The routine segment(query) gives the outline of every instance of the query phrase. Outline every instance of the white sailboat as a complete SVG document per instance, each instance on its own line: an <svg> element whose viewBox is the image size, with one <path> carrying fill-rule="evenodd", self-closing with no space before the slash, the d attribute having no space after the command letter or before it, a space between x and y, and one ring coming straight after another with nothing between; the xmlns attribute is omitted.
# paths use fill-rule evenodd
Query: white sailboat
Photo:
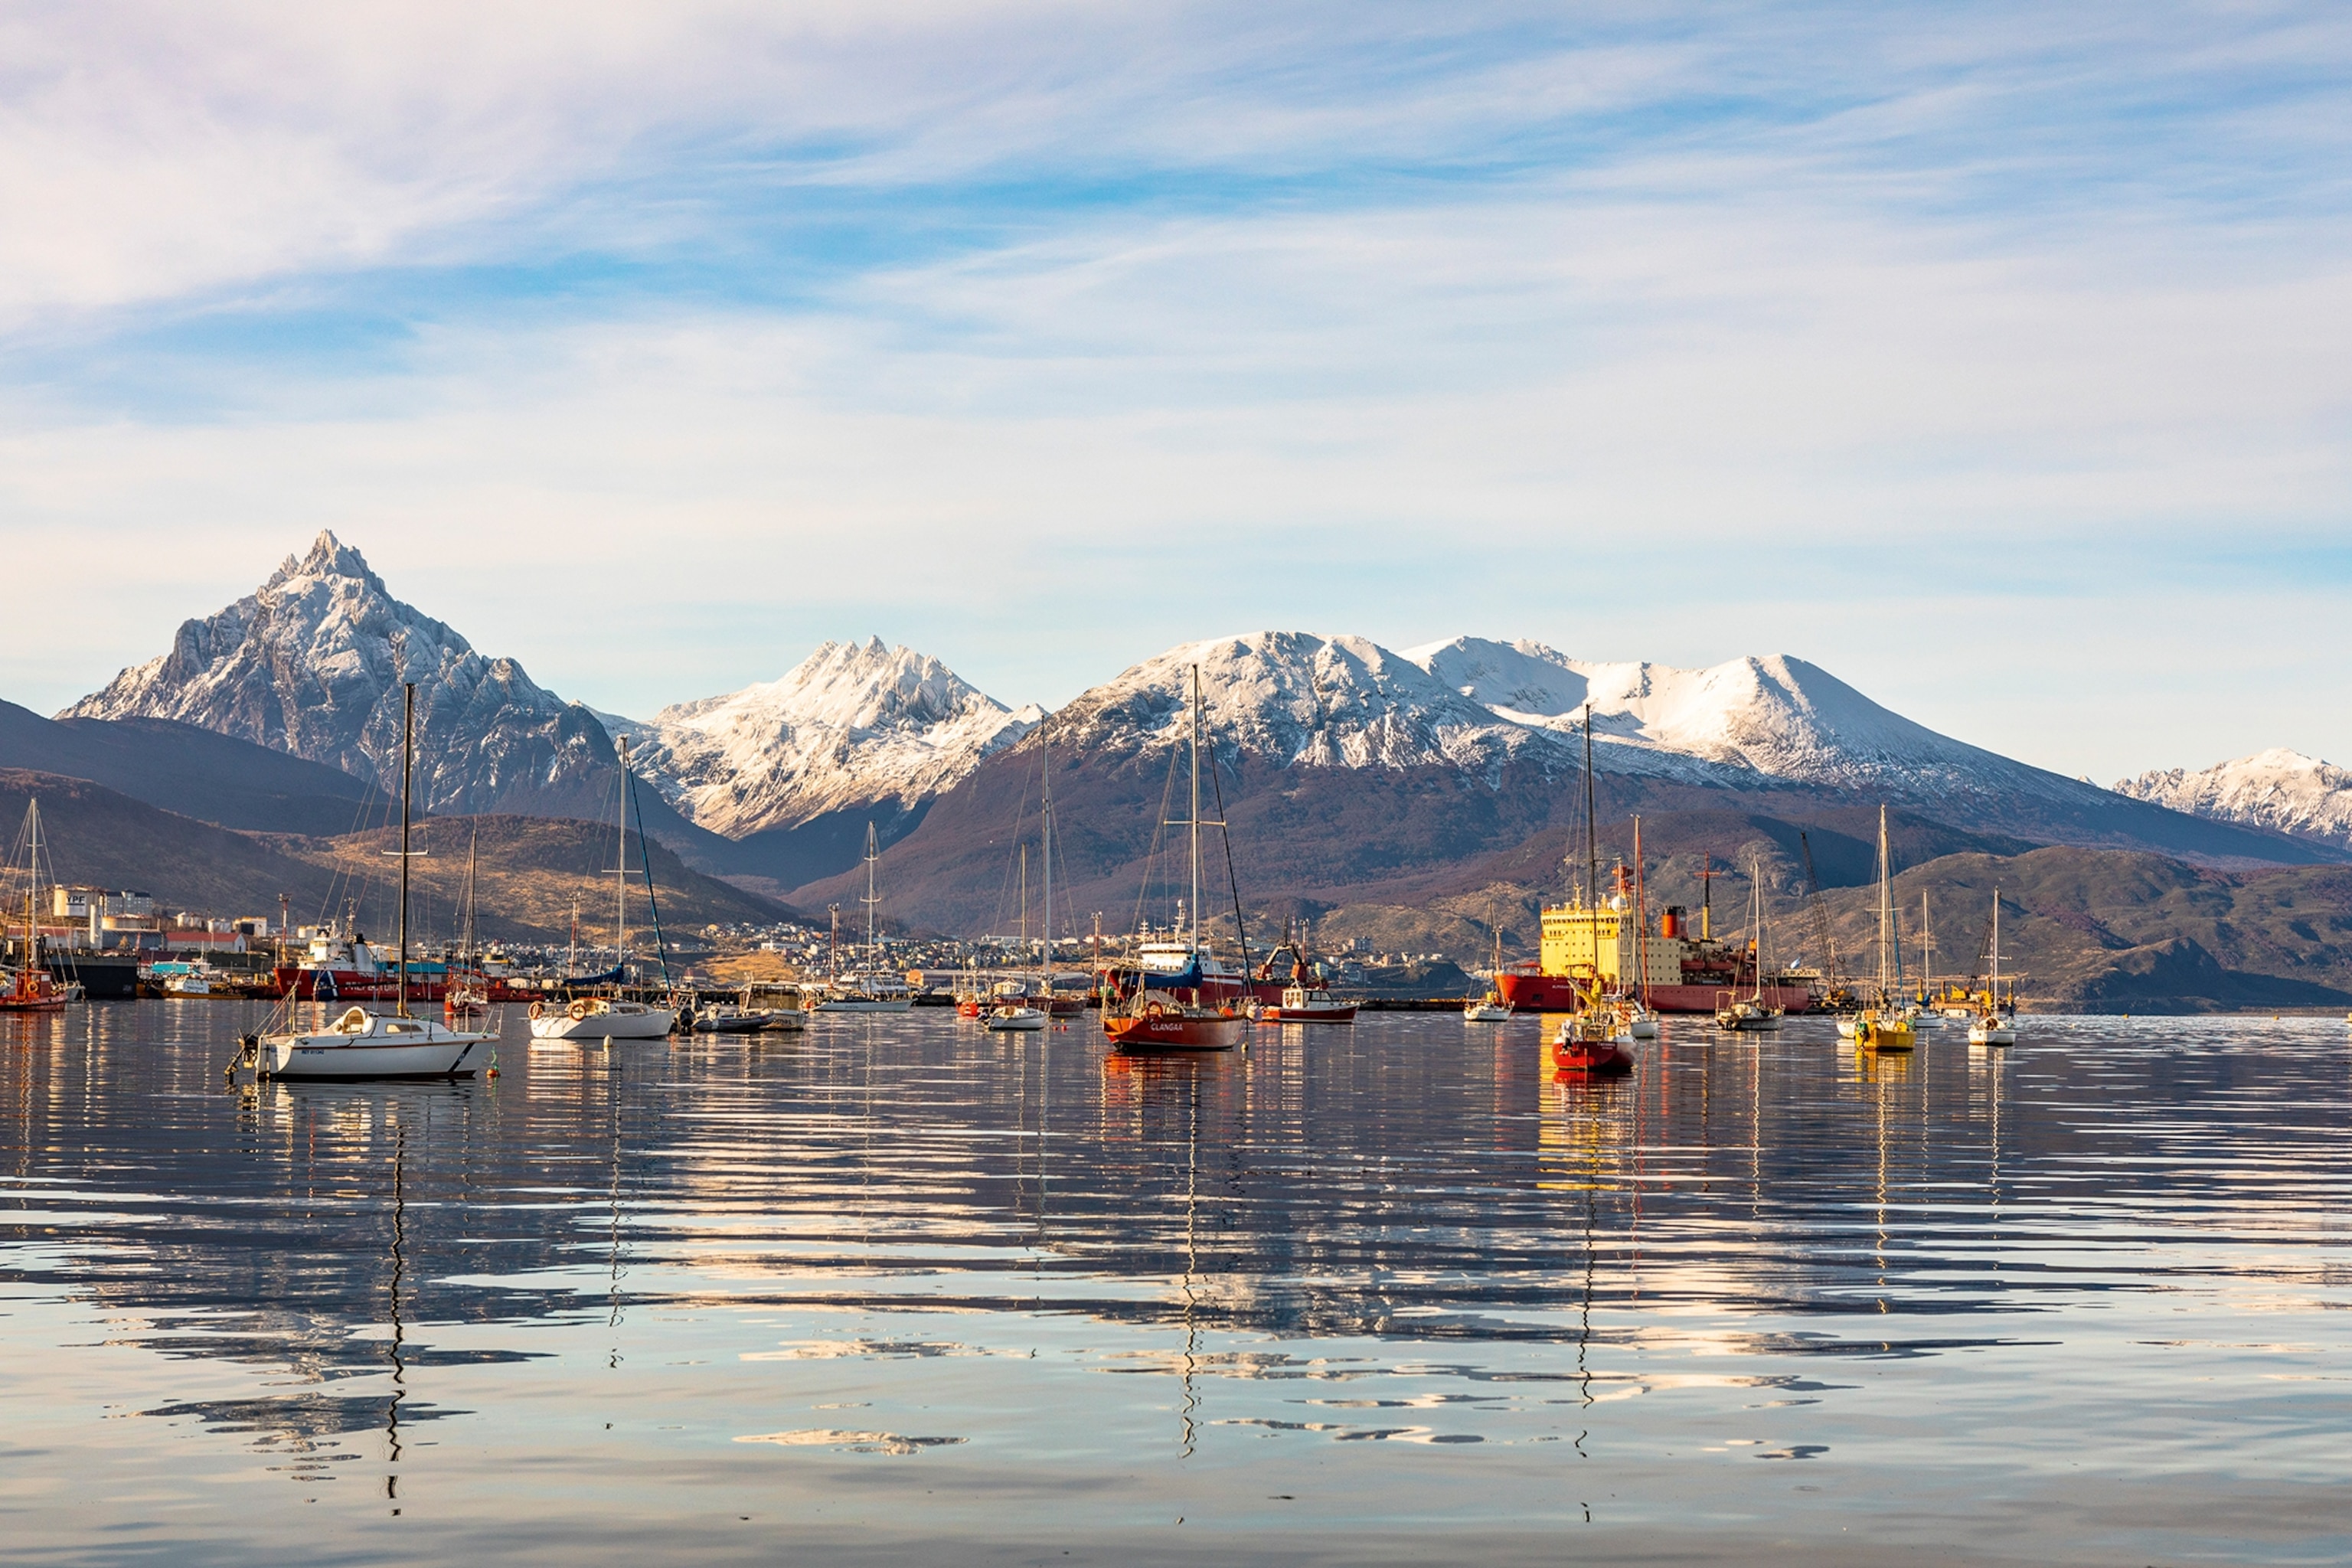
<svg viewBox="0 0 2352 1568"><path fill-rule="evenodd" d="M1735 1032L1769 1031L1780 1027L1784 1009L1765 1005L1762 982L1766 967L1766 933L1760 862L1751 858L1751 910L1749 929L1753 932L1755 987L1752 996L1739 999L1727 991L1720 996L1715 1016L1719 1028Z"/></svg>
<svg viewBox="0 0 2352 1568"><path fill-rule="evenodd" d="M611 994L576 998L559 1008L540 1001L531 1004L529 1025L532 1038L539 1041L665 1039L677 1024L674 1009L622 998L616 983ZM629 742L625 736L617 743L620 776L619 838L616 869L616 952L625 969L627 951L626 899L629 873L625 858L630 795Z"/></svg>
<svg viewBox="0 0 2352 1568"><path fill-rule="evenodd" d="M875 826L869 821L865 858L868 886L863 901L866 907L868 929L866 968L863 972L836 979L810 1009L818 1013L903 1013L912 1006L912 994L904 981L882 972L877 913L878 904L877 879L878 847Z"/></svg>
<svg viewBox="0 0 2352 1568"><path fill-rule="evenodd" d="M455 1030L436 1020L410 1016L407 1005L411 790L413 769L415 684L404 683L404 742L396 1005L392 1015L377 1014L354 1005L323 1030L247 1037L246 1058L264 1075L282 1080L470 1078L493 1060L496 1034ZM289 997L289 1015L297 1004Z"/></svg>
<svg viewBox="0 0 2352 1568"><path fill-rule="evenodd" d="M2005 1017L2000 1009L2000 891L1996 886L1991 921L1990 983L1984 1009L1970 1025L1969 1034L1969 1044L2003 1047L2013 1046L2017 1040L2013 1014Z"/></svg>
<svg viewBox="0 0 2352 1568"><path fill-rule="evenodd" d="M1039 734L1044 779L1042 807L1042 889L1040 994L1049 1005L1053 993L1052 957L1052 924L1053 818L1050 743L1041 724ZM1015 1000L993 1008L984 1019L984 1029L992 1032L1040 1032L1046 1028L1050 1021L1048 1011ZM1025 874L1022 911L1025 926Z"/></svg>

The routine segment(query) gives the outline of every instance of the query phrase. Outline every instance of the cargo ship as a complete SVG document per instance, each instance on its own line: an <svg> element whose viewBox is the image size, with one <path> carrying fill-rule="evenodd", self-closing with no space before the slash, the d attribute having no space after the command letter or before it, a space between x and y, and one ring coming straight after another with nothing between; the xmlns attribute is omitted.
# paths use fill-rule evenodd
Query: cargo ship
<svg viewBox="0 0 2352 1568"><path fill-rule="evenodd" d="M1513 1012L1575 1011L1590 994L1646 994L1650 1006L1661 1013L1712 1014L1727 992L1757 998L1756 955L1752 942L1730 943L1713 939L1707 911L1694 932L1685 906L1666 907L1654 933L1642 931L1631 900L1622 891L1597 908L1576 903L1542 910L1540 960L1505 966L1496 975L1496 989ZM1763 976L1761 1005L1794 1014L1818 1010L1822 982L1817 971L1791 968Z"/></svg>

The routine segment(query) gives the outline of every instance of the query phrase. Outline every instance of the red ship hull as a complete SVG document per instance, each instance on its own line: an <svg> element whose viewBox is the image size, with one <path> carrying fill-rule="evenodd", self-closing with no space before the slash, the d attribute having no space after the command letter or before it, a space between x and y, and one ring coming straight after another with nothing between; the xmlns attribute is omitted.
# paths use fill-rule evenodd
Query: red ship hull
<svg viewBox="0 0 2352 1568"><path fill-rule="evenodd" d="M1250 1022L1239 1016L1190 1014L1177 1009L1150 1011L1139 1016L1105 1016L1104 1027L1115 1048L1122 1050L1229 1050L1242 1044Z"/></svg>
<svg viewBox="0 0 2352 1568"><path fill-rule="evenodd" d="M1621 1074L1632 1070L1633 1064L1632 1057L1613 1041L1556 1042L1551 1047L1555 1068L1561 1074L1594 1076Z"/></svg>
<svg viewBox="0 0 2352 1568"><path fill-rule="evenodd" d="M306 1001L377 1001L395 999L399 994L397 976L392 973L323 970L287 965L275 970L279 996ZM405 993L411 1001L437 1002L444 1000L448 987L446 977L412 974Z"/></svg>
<svg viewBox="0 0 2352 1568"><path fill-rule="evenodd" d="M1583 1001L1577 983L1569 977L1506 970L1496 977L1496 990L1513 1012L1567 1012L1578 1010ZM1713 1014L1730 987L1708 984L1653 985L1649 989L1649 1003L1654 1011L1678 1014ZM1762 1004L1793 1015L1812 1011L1817 1004L1813 992L1802 986L1765 986ZM1752 985L1736 989L1735 999L1751 999L1754 994Z"/></svg>

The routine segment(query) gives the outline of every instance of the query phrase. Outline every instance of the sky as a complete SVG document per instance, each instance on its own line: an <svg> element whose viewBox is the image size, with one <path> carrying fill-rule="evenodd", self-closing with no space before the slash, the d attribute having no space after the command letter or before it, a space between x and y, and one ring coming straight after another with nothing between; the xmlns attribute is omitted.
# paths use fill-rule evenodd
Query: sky
<svg viewBox="0 0 2352 1568"><path fill-rule="evenodd" d="M1538 639L1579 658L1696 665L1785 651L1947 734L2098 782L2284 745L2352 763L2352 10L2289 5L1317 5L825 4L182 5L84 0L0 11L0 697L52 712L247 591L323 527L360 548L397 593L565 696L632 714L776 677L824 639L877 635L930 652L1003 700L1055 703L1176 642L1260 627L1359 633L1397 648L1461 634Z"/></svg>

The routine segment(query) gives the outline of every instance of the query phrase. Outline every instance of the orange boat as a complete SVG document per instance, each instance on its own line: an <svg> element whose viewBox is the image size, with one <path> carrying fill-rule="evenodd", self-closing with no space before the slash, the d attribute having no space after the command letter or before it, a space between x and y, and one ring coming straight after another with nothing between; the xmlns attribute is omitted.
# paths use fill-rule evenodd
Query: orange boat
<svg viewBox="0 0 2352 1568"><path fill-rule="evenodd" d="M1177 1003L1149 1002L1135 1015L1105 1016L1104 1028L1116 1049L1227 1051L1244 1043L1250 1020L1228 1007L1213 1008Z"/></svg>

